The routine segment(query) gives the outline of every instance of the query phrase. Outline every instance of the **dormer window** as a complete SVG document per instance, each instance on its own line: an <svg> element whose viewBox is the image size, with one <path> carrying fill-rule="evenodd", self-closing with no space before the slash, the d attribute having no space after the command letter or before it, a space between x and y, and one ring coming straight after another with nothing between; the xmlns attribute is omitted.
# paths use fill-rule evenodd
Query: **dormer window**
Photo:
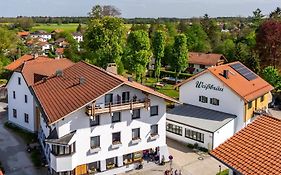
<svg viewBox="0 0 281 175"><path fill-rule="evenodd" d="M21 85L21 79L22 78L18 77L18 85Z"/></svg>

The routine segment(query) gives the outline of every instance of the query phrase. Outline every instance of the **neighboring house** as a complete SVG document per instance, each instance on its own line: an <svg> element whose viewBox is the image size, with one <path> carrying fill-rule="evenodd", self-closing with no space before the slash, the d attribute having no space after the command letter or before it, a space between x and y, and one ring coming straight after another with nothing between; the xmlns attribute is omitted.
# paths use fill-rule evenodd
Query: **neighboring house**
<svg viewBox="0 0 281 175"><path fill-rule="evenodd" d="M271 95L270 91L274 88L268 83L249 69L239 62L231 63L214 67L210 67L204 71L188 79L177 85L179 88L179 99L182 104L167 112L167 137L168 137L187 143L197 143L202 147L208 148L210 150L216 148L216 147L255 119L255 114L266 113L268 109L268 104L271 100Z"/></svg>
<svg viewBox="0 0 281 175"><path fill-rule="evenodd" d="M40 122L39 139L49 163L49 169L52 174L74 174L78 175L92 173L96 173L102 175L115 174L128 171L134 169L142 159L143 151L153 149L159 156L159 158L168 161L168 151L166 143L166 134L165 130L166 118L166 101L178 102L177 101L147 87L123 77L106 71L102 69L84 62L79 62L74 65L32 86L33 93L37 100L37 105L40 109Z"/></svg>
<svg viewBox="0 0 281 175"><path fill-rule="evenodd" d="M46 32L47 31L39 30L37 31L36 31L30 34L30 37L33 38L43 38L45 42L46 41L47 41L51 39L52 37L52 35L51 34Z"/></svg>
<svg viewBox="0 0 281 175"><path fill-rule="evenodd" d="M76 32L72 33L73 38L78 42L78 43L83 42L83 34L80 32Z"/></svg>
<svg viewBox="0 0 281 175"><path fill-rule="evenodd" d="M51 50L53 50L53 46L47 42L40 42L36 44L40 47L40 48L43 53L45 54L49 52Z"/></svg>
<svg viewBox="0 0 281 175"><path fill-rule="evenodd" d="M195 74L200 72L208 68L209 67L221 65L227 62L227 60L222 54L208 53L190 52L189 53L188 63L189 67L188 66L187 70L189 73L193 73Z"/></svg>
<svg viewBox="0 0 281 175"><path fill-rule="evenodd" d="M57 45L59 47L63 47L63 43L67 41L66 40L65 38L59 38L55 41L55 45Z"/></svg>
<svg viewBox="0 0 281 175"><path fill-rule="evenodd" d="M242 130L237 133L225 142L211 152L210 151L210 155L227 166L230 170L228 175L281 175L281 163L280 159L281 149L280 145L281 135L280 129L281 127L281 120L270 116L259 116L258 118Z"/></svg>
<svg viewBox="0 0 281 175"><path fill-rule="evenodd" d="M23 32L18 32L17 34L20 38L24 39L28 39L27 38L30 34L30 33L26 31L21 31Z"/></svg>
<svg viewBox="0 0 281 175"><path fill-rule="evenodd" d="M58 70L63 69L73 64L70 60L66 59L57 59L57 60L45 57L35 57L31 55L25 55L10 64L6 67L7 70L14 71L7 85L8 95L8 117L9 121L31 132L37 132L38 128L39 119L34 116L36 112L35 104L33 96L30 91L29 87L40 80L53 74Z"/></svg>
<svg viewBox="0 0 281 175"><path fill-rule="evenodd" d="M58 58L63 58L64 56L64 48L56 48L56 51L55 52Z"/></svg>

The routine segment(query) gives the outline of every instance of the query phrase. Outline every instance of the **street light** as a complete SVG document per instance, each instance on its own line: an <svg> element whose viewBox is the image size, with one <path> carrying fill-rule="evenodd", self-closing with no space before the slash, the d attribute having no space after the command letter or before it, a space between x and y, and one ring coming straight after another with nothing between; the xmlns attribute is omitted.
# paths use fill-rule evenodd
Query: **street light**
<svg viewBox="0 0 281 175"><path fill-rule="evenodd" d="M170 164L170 171L172 171L172 164L173 156L171 155L169 156Z"/></svg>
<svg viewBox="0 0 281 175"><path fill-rule="evenodd" d="M221 165L219 165L219 175L221 174Z"/></svg>

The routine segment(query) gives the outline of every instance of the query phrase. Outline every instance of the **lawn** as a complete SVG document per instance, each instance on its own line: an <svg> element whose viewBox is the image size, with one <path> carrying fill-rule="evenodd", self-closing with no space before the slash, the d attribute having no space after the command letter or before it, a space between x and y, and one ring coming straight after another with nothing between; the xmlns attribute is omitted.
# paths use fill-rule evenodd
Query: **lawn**
<svg viewBox="0 0 281 175"><path fill-rule="evenodd" d="M179 93L176 89L175 91L174 85L168 84L166 84L162 87L157 86L156 89L155 87L155 83L158 81L154 78L146 78L144 85L149 86L149 87L154 88L159 92L164 94L170 97L177 99L179 98Z"/></svg>
<svg viewBox="0 0 281 175"><path fill-rule="evenodd" d="M48 32L52 32L54 30L58 29L68 32L75 32L79 24L77 23L71 23L69 24L59 24L61 25L57 24L37 24L36 26L32 27L31 31L44 30Z"/></svg>

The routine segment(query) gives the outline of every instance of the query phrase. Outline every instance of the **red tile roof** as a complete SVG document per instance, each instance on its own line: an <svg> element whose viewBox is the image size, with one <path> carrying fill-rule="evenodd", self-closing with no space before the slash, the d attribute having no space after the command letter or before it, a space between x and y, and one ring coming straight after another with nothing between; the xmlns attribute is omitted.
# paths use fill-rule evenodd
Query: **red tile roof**
<svg viewBox="0 0 281 175"><path fill-rule="evenodd" d="M192 77L184 81L177 85L176 84L177 87L182 85L198 77L203 74L208 72L212 74L216 77L242 98L243 100L248 102L253 100L260 96L261 96L269 92L274 89L270 84L257 75L257 78L253 80L249 81L244 77L233 69L231 65L239 62L234 62L232 63L226 64L218 66L212 67L210 67L204 71L199 73ZM226 78L222 76L222 74L224 70L229 70L229 77L227 80ZM248 70L252 72L250 69Z"/></svg>
<svg viewBox="0 0 281 175"><path fill-rule="evenodd" d="M55 52L58 54L63 54L64 52L64 48L57 48Z"/></svg>
<svg viewBox="0 0 281 175"><path fill-rule="evenodd" d="M189 51L189 56L188 61L190 64L194 64L210 66L214 66L220 64L221 64L227 61L225 57L221 54L209 53L190 52Z"/></svg>
<svg viewBox="0 0 281 175"><path fill-rule="evenodd" d="M281 173L281 120L268 116L260 116L245 128L241 130L225 142L209 153L211 155L225 164L232 169L233 169L244 175L280 175Z"/></svg>
<svg viewBox="0 0 281 175"><path fill-rule="evenodd" d="M30 33L26 31L21 31L23 32L18 32L17 35L21 37L26 37L26 36L30 35Z"/></svg>
<svg viewBox="0 0 281 175"><path fill-rule="evenodd" d="M21 57L11 63L4 68L11 71L13 71L20 66L25 62L33 59L33 56L31 55L25 55Z"/></svg>
<svg viewBox="0 0 281 175"><path fill-rule="evenodd" d="M53 76L48 78L45 82L41 81L32 86L33 91L45 113L49 124L53 123L69 114L74 111L95 100L101 96L124 84L139 89L143 91L171 101L177 101L159 93L138 83L134 82L128 82L128 80L120 76L115 75L95 66L88 64L84 62L79 62L74 65L68 68L63 71L63 76ZM85 84L79 84L79 80L82 76L85 80Z"/></svg>

